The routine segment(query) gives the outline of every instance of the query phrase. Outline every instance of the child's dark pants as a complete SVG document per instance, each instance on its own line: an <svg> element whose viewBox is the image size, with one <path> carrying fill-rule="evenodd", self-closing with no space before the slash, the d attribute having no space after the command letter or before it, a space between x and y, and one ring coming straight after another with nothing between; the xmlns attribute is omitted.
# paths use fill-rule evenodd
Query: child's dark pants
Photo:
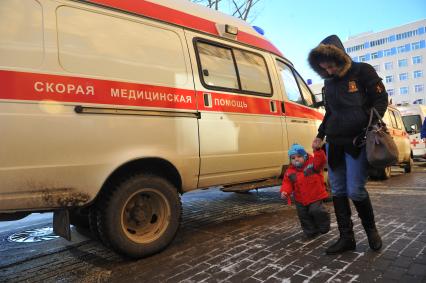
<svg viewBox="0 0 426 283"><path fill-rule="evenodd" d="M330 217L329 213L323 204L323 200L320 200L305 206L297 202L296 201L296 206L298 215L303 231L307 237L313 237L319 233L326 234L330 229Z"/></svg>

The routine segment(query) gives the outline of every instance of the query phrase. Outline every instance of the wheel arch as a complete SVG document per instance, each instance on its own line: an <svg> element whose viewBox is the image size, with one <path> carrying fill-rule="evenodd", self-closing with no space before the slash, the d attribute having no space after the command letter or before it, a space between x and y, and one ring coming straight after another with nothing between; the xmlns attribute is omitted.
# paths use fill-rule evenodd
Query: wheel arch
<svg viewBox="0 0 426 283"><path fill-rule="evenodd" d="M165 178L173 184L177 189L178 193L182 194L182 181L181 176L179 172L175 166L170 162L164 159L155 157L149 157L130 161L121 165L112 172L105 181L98 195L116 184L117 184L130 175L137 172L145 172L154 174Z"/></svg>

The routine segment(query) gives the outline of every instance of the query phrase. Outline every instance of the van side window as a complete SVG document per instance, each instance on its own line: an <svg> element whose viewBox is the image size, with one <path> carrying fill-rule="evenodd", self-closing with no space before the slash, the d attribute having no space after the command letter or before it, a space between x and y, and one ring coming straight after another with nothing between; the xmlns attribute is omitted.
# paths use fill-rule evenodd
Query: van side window
<svg viewBox="0 0 426 283"><path fill-rule="evenodd" d="M282 80L284 86L284 90L286 94L288 99L293 102L304 105L304 101L303 100L296 80L290 67L280 61L277 61L277 62Z"/></svg>
<svg viewBox="0 0 426 283"><path fill-rule="evenodd" d="M403 123L400 113L398 111L394 111L394 113L396 120L397 124L397 128L401 130L403 129Z"/></svg>
<svg viewBox="0 0 426 283"><path fill-rule="evenodd" d="M201 79L204 86L209 89L213 89L266 96L272 96L272 88L269 74L266 63L263 57L259 54L209 41L199 39L195 39L195 43L197 58L199 66Z"/></svg>
<svg viewBox="0 0 426 283"><path fill-rule="evenodd" d="M294 72L296 77L299 84L300 89L306 105L312 107L313 105L312 93L311 92L309 88L301 77L298 73Z"/></svg>
<svg viewBox="0 0 426 283"><path fill-rule="evenodd" d="M395 116L394 111L389 111L389 114L391 118L391 123L393 128L397 129L398 128L397 121Z"/></svg>
<svg viewBox="0 0 426 283"><path fill-rule="evenodd" d="M234 52L241 83L242 90L244 90L262 93L271 93L271 88L267 69L266 64L263 58L256 54L236 49L235 48Z"/></svg>
<svg viewBox="0 0 426 283"><path fill-rule="evenodd" d="M198 41L197 46L200 58L203 79L205 83L210 86L214 86L234 89L238 89L239 87L236 71L232 56L232 52L230 48L220 47L222 46L216 46Z"/></svg>
<svg viewBox="0 0 426 283"><path fill-rule="evenodd" d="M422 127L422 123L420 115L406 115L408 116L403 116L402 118L406 131L413 134L416 133L420 132L420 131ZM412 125L416 125L417 126L417 130L415 132L411 127Z"/></svg>

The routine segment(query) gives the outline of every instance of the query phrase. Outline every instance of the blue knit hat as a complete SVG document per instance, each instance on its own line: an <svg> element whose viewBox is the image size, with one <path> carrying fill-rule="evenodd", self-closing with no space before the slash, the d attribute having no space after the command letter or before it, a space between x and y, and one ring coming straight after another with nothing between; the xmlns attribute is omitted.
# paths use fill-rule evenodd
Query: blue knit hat
<svg viewBox="0 0 426 283"><path fill-rule="evenodd" d="M303 156L306 161L308 156L308 155L304 148L300 145L295 143L290 148L288 152L288 156L291 157L293 155L297 154Z"/></svg>

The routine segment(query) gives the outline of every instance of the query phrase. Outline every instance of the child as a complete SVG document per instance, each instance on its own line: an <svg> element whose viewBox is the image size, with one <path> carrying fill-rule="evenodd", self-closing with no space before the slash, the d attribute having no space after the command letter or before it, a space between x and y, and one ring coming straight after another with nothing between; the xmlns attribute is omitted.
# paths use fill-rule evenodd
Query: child
<svg viewBox="0 0 426 283"><path fill-rule="evenodd" d="M322 171L326 163L326 157L323 150L314 150L314 156L309 155L301 145L297 144L293 144L289 150L288 154L290 159L291 164L285 173L280 191L282 199L287 199L290 205L290 194L294 192L294 197L298 215L302 229L307 238L312 238L316 236L320 233L324 234L328 232L330 228L330 216L328 211L323 204L323 200L329 197L325 187Z"/></svg>

